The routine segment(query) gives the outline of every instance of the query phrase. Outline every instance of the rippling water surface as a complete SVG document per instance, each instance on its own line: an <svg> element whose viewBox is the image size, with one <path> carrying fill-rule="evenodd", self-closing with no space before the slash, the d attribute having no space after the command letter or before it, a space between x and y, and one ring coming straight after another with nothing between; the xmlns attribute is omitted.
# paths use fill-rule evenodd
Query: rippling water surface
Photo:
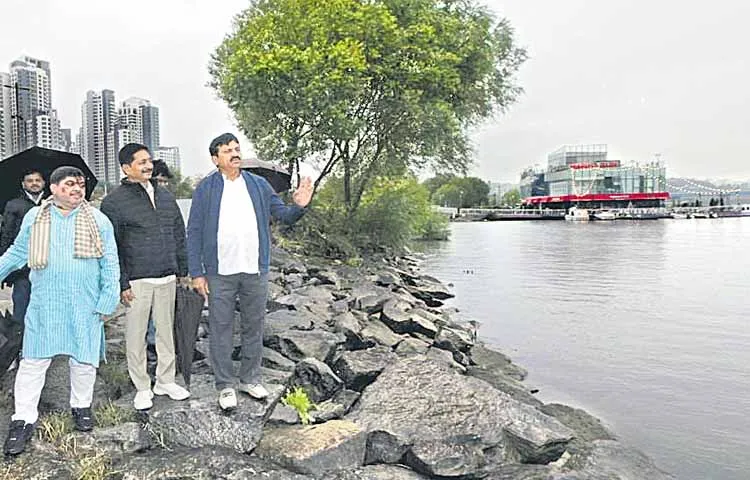
<svg viewBox="0 0 750 480"><path fill-rule="evenodd" d="M453 285L457 297L453 302L466 316L482 322L480 334L530 370L528 383L541 388L541 399L580 406L603 419L622 439L646 452L664 469L686 480L750 480L750 255L750 218L707 220L668 220L633 222L592 222L584 225L561 222L502 222L453 224L452 240L434 248L423 270Z"/></svg>

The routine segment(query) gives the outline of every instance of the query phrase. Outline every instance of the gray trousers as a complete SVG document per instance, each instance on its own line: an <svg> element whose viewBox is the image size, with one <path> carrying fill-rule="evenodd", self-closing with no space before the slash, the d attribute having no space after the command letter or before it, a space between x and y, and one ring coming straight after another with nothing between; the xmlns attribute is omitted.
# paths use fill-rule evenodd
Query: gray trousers
<svg viewBox="0 0 750 480"><path fill-rule="evenodd" d="M263 342L263 329L268 289L268 277L266 273L256 274L238 273L240 274L208 276L209 293L210 359L215 378L215 383L218 390L234 386L235 380L232 358L234 317L236 300L239 295L240 314L241 352L240 382L250 384L260 383Z"/></svg>

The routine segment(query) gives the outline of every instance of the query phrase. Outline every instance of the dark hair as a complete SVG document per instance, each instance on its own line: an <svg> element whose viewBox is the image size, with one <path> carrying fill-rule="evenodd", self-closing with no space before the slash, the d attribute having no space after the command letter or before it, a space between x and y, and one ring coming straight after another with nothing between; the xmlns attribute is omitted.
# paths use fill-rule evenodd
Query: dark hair
<svg viewBox="0 0 750 480"><path fill-rule="evenodd" d="M81 170L76 167L70 166L62 166L57 168L51 173L50 178L50 183L56 185L65 179L69 177L80 178L85 178L84 174Z"/></svg>
<svg viewBox="0 0 750 480"><path fill-rule="evenodd" d="M28 176L31 175L36 174L42 177L43 181L44 179L44 177L42 173L38 170L33 169L29 169L25 171L24 172L21 178L24 179Z"/></svg>
<svg viewBox="0 0 750 480"><path fill-rule="evenodd" d="M120 165L129 165L133 162L133 157L136 153L140 151L145 150L150 153L148 147L144 145L136 143L127 143L119 152L118 158Z"/></svg>
<svg viewBox="0 0 750 480"><path fill-rule="evenodd" d="M211 156L217 156L220 145L221 146L227 145L233 141L239 143L238 139L234 135L230 133L225 133L212 140L209 146L209 152Z"/></svg>
<svg viewBox="0 0 750 480"><path fill-rule="evenodd" d="M174 175L172 173L169 169L166 163L162 160L154 160L153 165L152 178L157 178L155 177L161 176L172 179Z"/></svg>

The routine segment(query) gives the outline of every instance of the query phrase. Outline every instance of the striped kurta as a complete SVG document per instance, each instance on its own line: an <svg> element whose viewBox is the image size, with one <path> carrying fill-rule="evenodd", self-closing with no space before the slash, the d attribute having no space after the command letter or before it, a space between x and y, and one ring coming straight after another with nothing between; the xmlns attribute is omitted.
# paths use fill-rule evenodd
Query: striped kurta
<svg viewBox="0 0 750 480"><path fill-rule="evenodd" d="M78 208L65 217L56 207L51 207L51 236L48 265L45 269L31 271L30 280L32 284L30 302L25 318L25 330L23 344L23 357L34 359L50 358L56 355L69 355L77 361L98 367L100 360L104 358L104 329L101 316L114 313L120 298L119 275L119 264L113 228L108 218L96 209L91 209L100 232L104 251L104 257L87 259L74 258L75 222ZM39 208L30 209L24 218L20 231L13 244L0 259L0 280L27 263L31 228Z"/></svg>

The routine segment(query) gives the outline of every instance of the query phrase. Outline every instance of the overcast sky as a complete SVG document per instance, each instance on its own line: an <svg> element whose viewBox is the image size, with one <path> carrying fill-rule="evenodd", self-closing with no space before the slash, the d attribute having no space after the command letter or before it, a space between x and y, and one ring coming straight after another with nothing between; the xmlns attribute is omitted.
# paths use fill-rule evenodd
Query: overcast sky
<svg viewBox="0 0 750 480"><path fill-rule="evenodd" d="M530 56L518 78L526 93L508 113L489 122L475 134L477 159L474 172L492 181L516 181L524 166L545 162L546 153L566 143L608 143L612 159L648 161L660 152L671 176L749 179L750 175L750 55L749 2L742 0L715 0L711 2L687 2L675 0L489 0L485 3L515 26L518 42L528 49ZM87 90L113 89L119 102L132 95L147 98L160 108L161 144L180 146L186 174L204 173L212 168L206 146L217 133L237 130L230 112L207 86L209 56L229 29L233 15L247 6L246 0L130 0L127 4L87 0L4 0L0 20L0 72L14 59L24 54L51 61L53 98L64 127L80 128L80 108Z"/></svg>

